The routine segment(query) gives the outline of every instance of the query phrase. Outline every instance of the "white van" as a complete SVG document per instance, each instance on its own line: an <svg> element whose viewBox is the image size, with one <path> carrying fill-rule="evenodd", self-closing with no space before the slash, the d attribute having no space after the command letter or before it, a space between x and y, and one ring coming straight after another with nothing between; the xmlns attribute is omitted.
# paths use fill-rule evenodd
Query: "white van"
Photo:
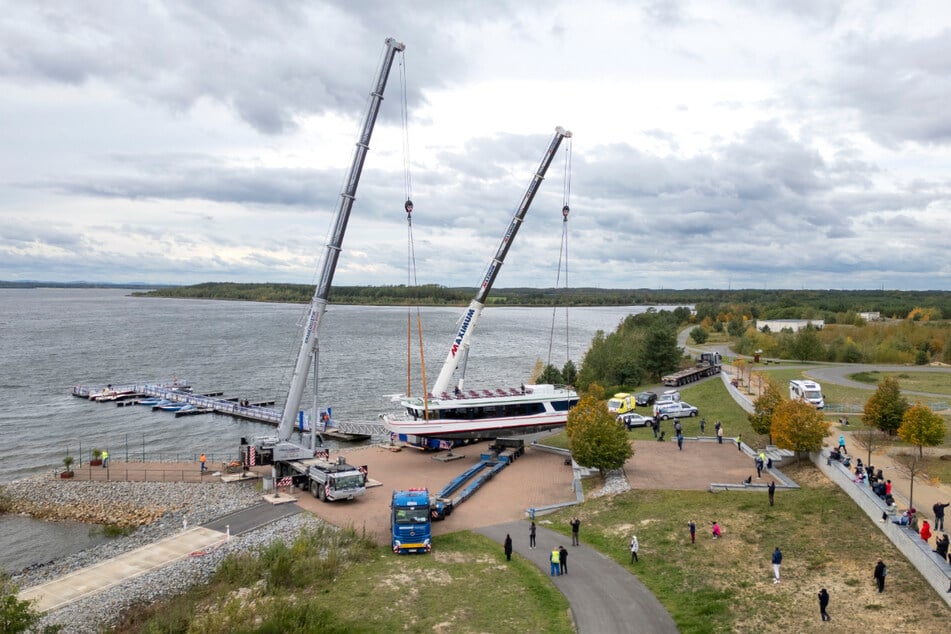
<svg viewBox="0 0 951 634"><path fill-rule="evenodd" d="M679 390L673 389L675 390L667 390L660 394L655 402L655 406L663 405L673 403L677 403L681 401L681 396Z"/></svg>
<svg viewBox="0 0 951 634"><path fill-rule="evenodd" d="M790 399L802 400L812 405L821 411L824 407L824 399L821 390L821 385L816 382L809 380L792 380L790 383Z"/></svg>

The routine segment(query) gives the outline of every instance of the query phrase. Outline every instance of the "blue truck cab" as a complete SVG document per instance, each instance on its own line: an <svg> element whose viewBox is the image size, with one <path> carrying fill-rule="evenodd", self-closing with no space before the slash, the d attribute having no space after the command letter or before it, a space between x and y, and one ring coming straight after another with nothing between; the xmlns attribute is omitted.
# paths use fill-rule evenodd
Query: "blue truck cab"
<svg viewBox="0 0 951 634"><path fill-rule="evenodd" d="M430 553L432 545L430 496L427 488L415 488L406 490L393 491L391 504L392 547L394 553L400 554L415 553Z"/></svg>

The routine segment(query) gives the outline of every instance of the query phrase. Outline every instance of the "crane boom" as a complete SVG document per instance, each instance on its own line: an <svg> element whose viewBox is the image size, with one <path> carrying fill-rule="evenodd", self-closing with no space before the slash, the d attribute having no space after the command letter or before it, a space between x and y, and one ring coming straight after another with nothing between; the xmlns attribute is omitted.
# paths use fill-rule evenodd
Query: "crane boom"
<svg viewBox="0 0 951 634"><path fill-rule="evenodd" d="M463 316L459 329L451 344L447 357L432 390L432 394L440 394L448 391L452 376L461 361L467 357L471 332L481 313L487 296L493 285L515 236L563 139L572 137L572 133L558 126L553 138L541 161L531 182L504 235L495 255L490 262L479 289Z"/></svg>
<svg viewBox="0 0 951 634"><path fill-rule="evenodd" d="M404 50L406 46L392 38L387 38L385 42L386 49L372 90L353 158L332 225L332 234L325 248L320 276L311 302L300 349L278 431L278 438L282 441L289 440L297 418L310 369L312 355L317 346L319 325L326 308L333 277L368 149L369 143L383 98L383 94L396 53Z"/></svg>

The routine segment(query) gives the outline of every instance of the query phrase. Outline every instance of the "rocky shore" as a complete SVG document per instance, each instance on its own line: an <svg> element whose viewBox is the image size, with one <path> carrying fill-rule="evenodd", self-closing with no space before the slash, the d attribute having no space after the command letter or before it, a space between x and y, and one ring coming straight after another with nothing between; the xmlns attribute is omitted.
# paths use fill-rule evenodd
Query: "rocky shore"
<svg viewBox="0 0 951 634"><path fill-rule="evenodd" d="M22 590L151 543L180 531L186 518L189 526L196 526L260 502L260 494L251 483L95 482L72 482L65 486L51 485L48 476L37 476L2 485L2 493L12 504L13 512L27 513L42 519L66 519L140 527L127 536L114 539L70 556L22 571L11 578ZM302 527L318 525L322 521L307 513L301 513L232 538L216 550L197 557L190 557L123 583L102 593L85 598L45 615L41 624L61 625L65 633L94 634L117 623L122 614L132 606L183 593L191 587L208 581L221 561L230 553L252 549L278 539L294 540Z"/></svg>

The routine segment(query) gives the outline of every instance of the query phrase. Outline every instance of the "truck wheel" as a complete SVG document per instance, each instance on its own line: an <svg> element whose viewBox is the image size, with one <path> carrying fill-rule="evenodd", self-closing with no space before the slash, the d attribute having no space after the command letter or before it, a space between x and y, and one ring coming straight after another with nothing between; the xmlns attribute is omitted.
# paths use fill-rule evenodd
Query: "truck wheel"
<svg viewBox="0 0 951 634"><path fill-rule="evenodd" d="M316 496L320 501L324 502L326 501L323 489L323 487L319 485L317 487L317 492Z"/></svg>
<svg viewBox="0 0 951 634"><path fill-rule="evenodd" d="M319 488L315 483L311 482L310 486L310 490L314 498L318 498L319 492Z"/></svg>

